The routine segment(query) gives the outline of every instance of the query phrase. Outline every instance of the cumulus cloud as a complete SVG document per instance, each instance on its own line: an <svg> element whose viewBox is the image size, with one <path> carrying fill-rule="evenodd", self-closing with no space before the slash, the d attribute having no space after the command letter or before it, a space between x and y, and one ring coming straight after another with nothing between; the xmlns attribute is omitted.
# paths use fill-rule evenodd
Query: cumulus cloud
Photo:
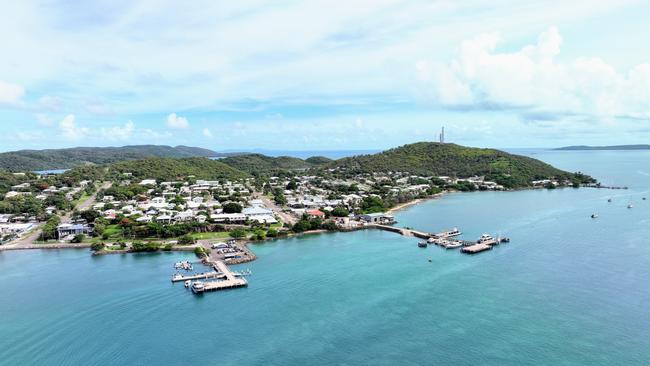
<svg viewBox="0 0 650 366"><path fill-rule="evenodd" d="M70 140L77 140L86 136L90 133L89 129L84 127L77 126L74 114L68 114L64 119L60 121L59 125L59 129L63 137Z"/></svg>
<svg viewBox="0 0 650 366"><path fill-rule="evenodd" d="M461 43L456 58L446 63L417 62L416 68L419 79L424 83L426 92L439 104L450 107L483 108L520 108L570 114L585 114L606 117L627 117L650 118L650 64L640 64L626 74L621 73L600 58L578 58L568 62L560 62L556 60L562 46L562 37L556 27L551 27L539 36L536 43L526 46L515 52L498 52L497 47L503 38L497 33L484 34Z"/></svg>
<svg viewBox="0 0 650 366"><path fill-rule="evenodd" d="M202 132L204 137L211 138L209 139L213 138L213 135L210 129L208 128L204 128Z"/></svg>
<svg viewBox="0 0 650 366"><path fill-rule="evenodd" d="M25 93L25 91L23 87L19 85L10 83L0 80L0 105L4 104L7 105L18 105L20 104Z"/></svg>
<svg viewBox="0 0 650 366"><path fill-rule="evenodd" d="M101 127L101 134L104 138L115 141L120 140L128 140L133 134L135 130L135 126L132 121L128 121L127 123L122 126L106 127Z"/></svg>
<svg viewBox="0 0 650 366"><path fill-rule="evenodd" d="M174 129L185 129L189 128L189 121L184 117L177 116L176 113L172 113L168 115L167 120L167 127Z"/></svg>

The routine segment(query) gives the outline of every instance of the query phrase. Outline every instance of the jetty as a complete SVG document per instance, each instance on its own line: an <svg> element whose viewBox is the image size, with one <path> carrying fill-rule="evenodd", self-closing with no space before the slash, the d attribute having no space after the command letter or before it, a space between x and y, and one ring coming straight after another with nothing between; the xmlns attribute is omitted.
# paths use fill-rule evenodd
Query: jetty
<svg viewBox="0 0 650 366"><path fill-rule="evenodd" d="M192 286L192 291L196 294L200 294L209 291L215 291L233 288L244 287L248 285L248 283L246 279L239 276L234 272L230 270L226 264L223 261L219 260L213 262L209 262L220 276L221 280L202 282L199 285L196 281Z"/></svg>
<svg viewBox="0 0 650 366"><path fill-rule="evenodd" d="M379 224L369 224L368 227L371 227L386 231L397 233L404 236L411 237L417 237L423 239L428 239L435 235L429 233L415 230L406 228L402 228L385 225Z"/></svg>
<svg viewBox="0 0 650 366"><path fill-rule="evenodd" d="M485 244L474 244L472 245L463 247L461 250L464 253L470 254L474 254L492 249L492 246Z"/></svg>
<svg viewBox="0 0 650 366"><path fill-rule="evenodd" d="M214 271L210 272L206 272L197 274L190 275L186 275L178 274L173 275L171 281L174 282L183 282L189 280L197 280L213 278L220 278L225 277L221 273Z"/></svg>

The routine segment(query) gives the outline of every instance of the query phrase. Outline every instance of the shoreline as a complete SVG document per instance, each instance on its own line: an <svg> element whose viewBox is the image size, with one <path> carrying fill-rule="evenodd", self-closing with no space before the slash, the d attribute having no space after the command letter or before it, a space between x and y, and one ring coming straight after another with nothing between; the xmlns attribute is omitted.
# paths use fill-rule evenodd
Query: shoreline
<svg viewBox="0 0 650 366"><path fill-rule="evenodd" d="M447 193L449 192L446 191L442 191L444 192L441 192L425 198L419 198L406 202L397 205L391 208L386 211L387 214L392 214L402 210L430 200L435 199L442 197Z"/></svg>

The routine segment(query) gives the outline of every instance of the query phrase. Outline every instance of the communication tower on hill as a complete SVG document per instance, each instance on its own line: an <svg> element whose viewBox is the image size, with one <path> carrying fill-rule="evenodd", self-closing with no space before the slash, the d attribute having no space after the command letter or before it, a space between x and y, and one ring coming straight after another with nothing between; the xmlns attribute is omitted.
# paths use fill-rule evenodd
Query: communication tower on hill
<svg viewBox="0 0 650 366"><path fill-rule="evenodd" d="M445 133L444 126L443 126L440 134L439 135L439 141L440 143L444 143L445 141Z"/></svg>

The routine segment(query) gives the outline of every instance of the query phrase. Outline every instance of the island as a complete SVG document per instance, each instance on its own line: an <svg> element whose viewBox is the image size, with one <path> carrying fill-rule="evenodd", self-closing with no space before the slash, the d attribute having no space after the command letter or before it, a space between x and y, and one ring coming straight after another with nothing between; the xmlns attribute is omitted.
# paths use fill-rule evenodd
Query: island
<svg viewBox="0 0 650 366"><path fill-rule="evenodd" d="M249 242L328 231L348 231L376 227L405 235L431 239L438 244L453 246L477 244L473 242L452 242L437 235L406 228L395 228L392 212L411 204L449 192L460 191L501 191L519 189L554 189L560 187L590 187L597 183L593 178L580 172L567 172L535 159L492 149L472 148L449 143L419 142L376 153L333 160L325 157L302 159L291 157L271 157L259 154L242 154L217 160L204 157L150 157L134 160L130 159L106 164L80 164L60 174L31 172L31 162L22 169L16 164L11 171L0 171L0 250L63 248L89 248L97 255L123 253L169 251L193 251L206 262L234 264L255 260L255 254L246 247ZM103 155L105 150L95 150Z"/></svg>
<svg viewBox="0 0 650 366"><path fill-rule="evenodd" d="M631 145L622 145L600 146L591 146L583 145L569 146L557 148L552 150L565 151L583 151L614 150L650 150L650 145L646 144L635 144Z"/></svg>

